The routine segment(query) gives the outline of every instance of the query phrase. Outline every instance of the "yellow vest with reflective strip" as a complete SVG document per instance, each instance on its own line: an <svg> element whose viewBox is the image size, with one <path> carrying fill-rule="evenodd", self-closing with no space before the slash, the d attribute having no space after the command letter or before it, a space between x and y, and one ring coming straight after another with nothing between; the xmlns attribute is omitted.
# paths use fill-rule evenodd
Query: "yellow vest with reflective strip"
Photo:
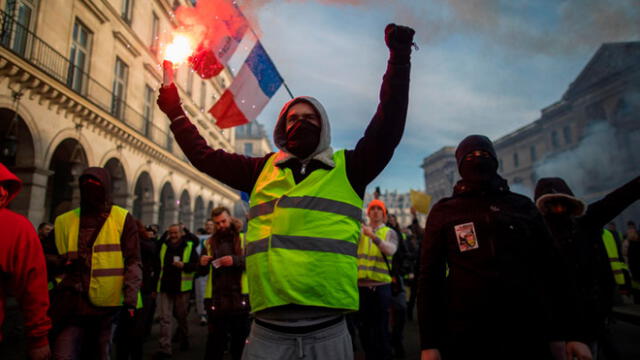
<svg viewBox="0 0 640 360"><path fill-rule="evenodd" d="M206 285L205 292L205 298L209 299L212 298L212 291L213 267L214 266L210 265L210 269ZM249 294L247 274L246 276L246 270L242 272L241 279L241 294ZM246 249L245 240L246 238L244 233L240 233L241 244L242 250ZM209 245L208 240L206 243L206 248L208 256L213 256L212 251Z"/></svg>
<svg viewBox="0 0 640 360"><path fill-rule="evenodd" d="M610 265L613 273L614 279L617 285L625 285L625 280L623 270L628 268L626 264L620 260L618 251L614 236L609 230L603 229L602 237L607 253Z"/></svg>
<svg viewBox="0 0 640 360"><path fill-rule="evenodd" d="M378 246L373 243L372 239L362 234L358 246L358 280L370 280L378 282L391 283L391 278L388 267ZM374 232L376 236L383 241L386 241L387 235L391 228L383 225ZM390 266L391 266L392 256L386 256Z"/></svg>
<svg viewBox="0 0 640 360"><path fill-rule="evenodd" d="M125 266L120 243L126 217L128 211L118 206L113 205L109 216L103 225L92 247L91 274L88 295L93 305L102 307L123 305L123 291ZM80 209L76 208L57 217L55 221L55 240L59 255L70 255L77 254L80 219Z"/></svg>
<svg viewBox="0 0 640 360"><path fill-rule="evenodd" d="M317 169L296 185L291 169L277 167L274 162L277 154L272 155L266 163L251 193L247 241L246 261L251 303L253 312L277 306L291 304L353 310L358 309L357 266L357 242L359 236L363 202L352 187L347 178L344 153L344 149L333 154L335 165L334 169Z"/></svg>
<svg viewBox="0 0 640 360"><path fill-rule="evenodd" d="M188 272L181 271L181 284L180 291L183 292L191 291L193 287L194 272ZM165 260L164 259L166 254L167 246L164 242L161 247L160 256L161 265L161 269L158 281L157 288L157 292L160 292L161 284L163 273ZM191 241L186 241L186 245L183 251L182 262L186 264L190 261L190 257L192 252L193 244Z"/></svg>

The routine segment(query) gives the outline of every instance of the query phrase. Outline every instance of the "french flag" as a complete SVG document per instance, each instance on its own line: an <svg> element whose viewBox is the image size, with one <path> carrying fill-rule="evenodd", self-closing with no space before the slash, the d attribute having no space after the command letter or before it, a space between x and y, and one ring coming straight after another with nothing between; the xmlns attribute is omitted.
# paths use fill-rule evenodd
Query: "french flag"
<svg viewBox="0 0 640 360"><path fill-rule="evenodd" d="M282 84L283 80L260 42L258 40L231 85L208 112L216 119L216 125L220 128L227 128L245 124L256 119L266 105Z"/></svg>

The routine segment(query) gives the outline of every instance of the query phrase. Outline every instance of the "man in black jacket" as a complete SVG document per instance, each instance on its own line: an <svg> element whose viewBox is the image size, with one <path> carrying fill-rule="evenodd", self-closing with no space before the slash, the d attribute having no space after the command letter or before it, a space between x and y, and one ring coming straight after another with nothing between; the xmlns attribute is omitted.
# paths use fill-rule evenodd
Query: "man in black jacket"
<svg viewBox="0 0 640 360"><path fill-rule="evenodd" d="M544 216L544 219L569 270L570 282L565 286L571 286L576 295L570 308L576 310L571 312L570 325L578 336L581 343L592 344L594 350L600 348L607 353L607 359L616 357L606 330L606 323L613 305L615 286L614 278L602 237L603 227L625 209L640 197L640 176L607 195L602 199L587 206L575 196L564 180L560 178L542 178L537 183L535 191L536 206Z"/></svg>
<svg viewBox="0 0 640 360"><path fill-rule="evenodd" d="M228 337L230 341L230 352L233 360L240 360L249 328L249 314L248 291L243 275L245 268L244 250L241 243L240 233L241 223L233 221L228 209L224 207L213 208L212 215L215 231L205 243L206 250L202 250L206 255L201 255L199 272L209 275L204 296L208 318L208 334L205 360L222 360Z"/></svg>
<svg viewBox="0 0 640 360"><path fill-rule="evenodd" d="M497 174L498 163L493 145L486 136L470 135L462 141L455 152L461 179L455 186L453 196L439 201L433 208L428 216L422 248L418 298L418 307L422 354L422 359L547 359L551 357L549 343L553 340L563 340L561 334L549 333L564 329L553 318L552 305L558 304L552 297L560 287L557 282L552 249L552 240L537 209L529 198L510 192L506 181Z"/></svg>

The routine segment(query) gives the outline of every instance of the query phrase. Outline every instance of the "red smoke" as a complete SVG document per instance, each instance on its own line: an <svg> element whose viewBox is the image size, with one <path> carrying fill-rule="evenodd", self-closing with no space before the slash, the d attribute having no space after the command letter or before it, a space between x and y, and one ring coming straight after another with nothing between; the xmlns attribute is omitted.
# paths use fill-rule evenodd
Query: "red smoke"
<svg viewBox="0 0 640 360"><path fill-rule="evenodd" d="M181 28L185 29L195 40L197 47L190 60L193 69L203 78L209 78L218 74L224 69L224 65L229 59L235 48L233 39L242 36L248 27L247 21L234 5L232 0L199 0L195 7L180 6L175 12L177 21Z"/></svg>

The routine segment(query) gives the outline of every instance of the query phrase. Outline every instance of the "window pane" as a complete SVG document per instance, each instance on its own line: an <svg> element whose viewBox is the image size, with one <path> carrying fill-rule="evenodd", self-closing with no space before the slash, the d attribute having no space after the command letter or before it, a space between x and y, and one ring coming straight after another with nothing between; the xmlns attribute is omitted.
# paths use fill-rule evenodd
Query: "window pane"
<svg viewBox="0 0 640 360"><path fill-rule="evenodd" d="M77 22L74 24L73 37L69 59L70 63L67 83L70 85L73 90L80 93L84 93L86 72L88 71L89 57L89 52L91 33L81 23Z"/></svg>

